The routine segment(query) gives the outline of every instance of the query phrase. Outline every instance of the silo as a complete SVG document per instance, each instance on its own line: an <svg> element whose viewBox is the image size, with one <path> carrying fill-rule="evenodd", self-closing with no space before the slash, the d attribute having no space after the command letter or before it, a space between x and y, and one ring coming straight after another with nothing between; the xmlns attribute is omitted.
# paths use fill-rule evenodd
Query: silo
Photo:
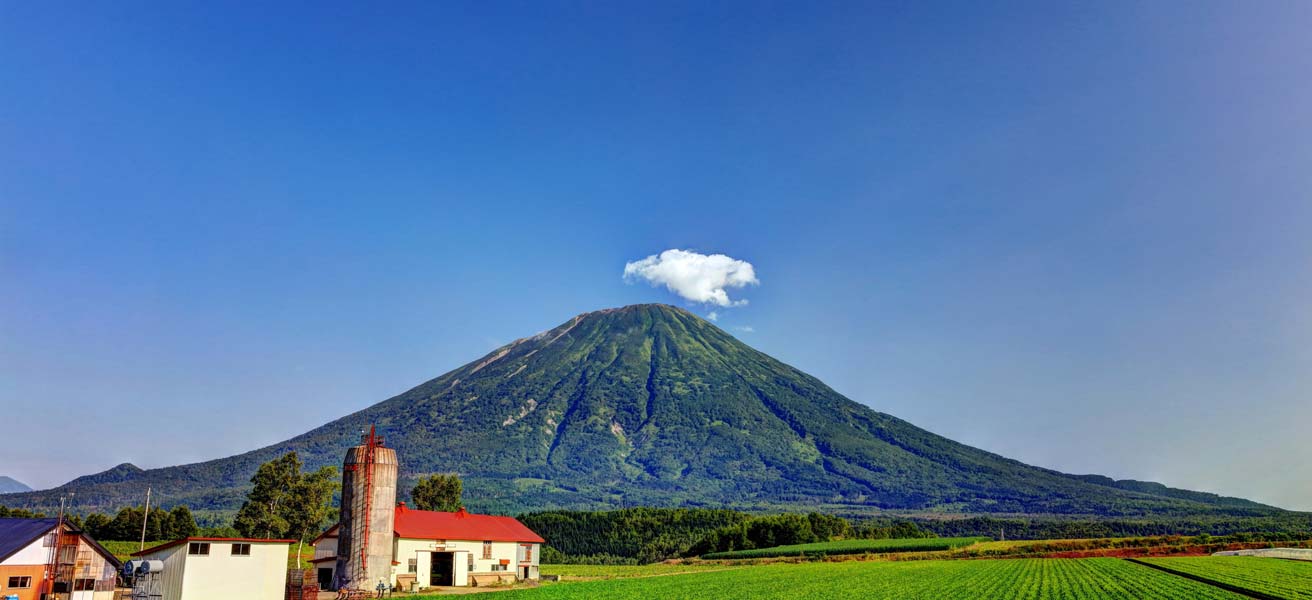
<svg viewBox="0 0 1312 600"><path fill-rule="evenodd" d="M390 583L392 566L393 540L398 462L395 450L383 446L383 439L371 428L360 444L349 449L344 460L339 540L336 567L337 589L374 590L380 579Z"/></svg>

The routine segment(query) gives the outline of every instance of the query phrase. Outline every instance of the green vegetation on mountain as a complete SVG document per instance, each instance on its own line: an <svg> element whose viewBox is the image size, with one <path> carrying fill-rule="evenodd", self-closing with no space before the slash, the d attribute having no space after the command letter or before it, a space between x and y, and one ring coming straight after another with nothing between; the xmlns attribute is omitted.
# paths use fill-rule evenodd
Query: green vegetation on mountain
<svg viewBox="0 0 1312 600"><path fill-rule="evenodd" d="M145 471L128 464L46 491L5 496L11 505L50 509L66 491L76 491L79 508L104 510L141 502L141 490L149 484L165 506L184 503L196 509L233 511L240 506L259 465L294 449L310 469L339 464L346 448L358 442L358 432L375 423L400 455L404 490L420 476L456 472L464 479L466 505L477 511L517 512L528 510L612 508L622 506L731 507L769 512L803 506L850 513L888 509L977 513L1063 514L1108 517L1219 515L1230 517L1269 516L1282 511L1249 501L1095 476L1075 476L1031 466L952 441L846 398L813 377L749 347L716 326L684 310L664 305L639 305L584 314L541 334L515 341L475 361L396 396L280 444L224 459Z"/></svg>

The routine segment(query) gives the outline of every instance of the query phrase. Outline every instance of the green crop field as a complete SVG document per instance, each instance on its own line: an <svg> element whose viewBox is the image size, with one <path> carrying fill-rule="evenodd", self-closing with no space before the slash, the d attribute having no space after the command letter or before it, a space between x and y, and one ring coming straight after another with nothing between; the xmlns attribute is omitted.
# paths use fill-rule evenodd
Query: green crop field
<svg viewBox="0 0 1312 600"><path fill-rule="evenodd" d="M811 555L815 554L838 555L850 554L937 551L949 550L989 540L983 537L971 537L967 538L933 538L857 540L848 540L781 546L769 548L709 553L701 557L707 559L737 559Z"/></svg>
<svg viewBox="0 0 1312 600"><path fill-rule="evenodd" d="M1312 599L1312 563L1272 558L1241 556L1221 557L1191 557L1142 559L1143 561L1175 572L1187 574L1261 594L1288 599Z"/></svg>
<svg viewBox="0 0 1312 600"><path fill-rule="evenodd" d="M1030 600L1135 599L1222 599L1239 600L1243 597L1212 586L1119 559L1097 558L1093 559L1038 559L777 564L752 566L721 571L545 585L538 588L505 592L497 597L502 600L568 600L590 598L633 600L641 598L742 600L764 598L787 600L867 600L892 599L973 600L979 598L1014 598Z"/></svg>
<svg viewBox="0 0 1312 600"><path fill-rule="evenodd" d="M98 541L104 548L116 556L119 560L127 560L131 553L138 551L140 548L140 541ZM147 542L145 547L149 548L164 542Z"/></svg>
<svg viewBox="0 0 1312 600"><path fill-rule="evenodd" d="M541 573L545 575L559 575L564 581L575 580L616 579L623 578L681 574L742 568L717 564L673 564L658 563L636 566L586 565L541 565Z"/></svg>

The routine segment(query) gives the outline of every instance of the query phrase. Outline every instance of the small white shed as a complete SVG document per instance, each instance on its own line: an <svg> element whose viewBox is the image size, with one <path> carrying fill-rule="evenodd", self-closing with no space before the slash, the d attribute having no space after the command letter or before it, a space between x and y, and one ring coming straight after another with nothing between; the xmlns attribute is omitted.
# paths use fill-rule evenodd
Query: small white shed
<svg viewBox="0 0 1312 600"><path fill-rule="evenodd" d="M270 540L260 539L191 537L170 542L132 554L134 558L164 561L164 568L159 577L162 600L283 600L285 593L289 548L293 540Z"/></svg>

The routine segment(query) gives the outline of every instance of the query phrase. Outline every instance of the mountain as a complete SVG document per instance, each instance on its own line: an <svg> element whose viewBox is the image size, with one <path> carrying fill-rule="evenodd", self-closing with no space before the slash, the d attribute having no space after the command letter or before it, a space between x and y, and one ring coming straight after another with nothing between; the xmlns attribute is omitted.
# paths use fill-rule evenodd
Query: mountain
<svg viewBox="0 0 1312 600"><path fill-rule="evenodd" d="M33 490L29 486L10 477L0 475L0 494L5 494L21 492L27 492Z"/></svg>
<svg viewBox="0 0 1312 600"><path fill-rule="evenodd" d="M1130 516L1141 515L1265 515L1280 510L1245 500L1089 475L1074 476L1029 465L949 440L844 397L815 378L750 347L688 311L664 305L639 305L582 314L551 330L513 342L477 360L401 394L279 444L225 459L145 471L125 464L51 490L6 497L10 506L57 507L59 494L74 489L81 510L106 510L140 502L147 484L164 506L182 502L198 509L234 510L238 505L258 464L294 448L311 467L340 464L344 452L370 424L376 424L399 454L404 479L436 472L459 472L465 479L467 502L475 509L508 511L643 505L769 508L824 506L834 510L898 509L924 511Z"/></svg>

